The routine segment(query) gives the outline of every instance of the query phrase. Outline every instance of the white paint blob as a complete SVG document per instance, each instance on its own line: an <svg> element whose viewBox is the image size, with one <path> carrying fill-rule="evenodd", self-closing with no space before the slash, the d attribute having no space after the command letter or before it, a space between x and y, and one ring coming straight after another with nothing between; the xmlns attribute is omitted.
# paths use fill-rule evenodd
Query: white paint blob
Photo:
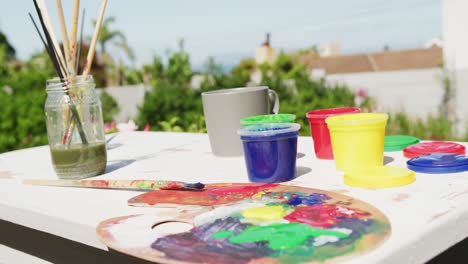
<svg viewBox="0 0 468 264"><path fill-rule="evenodd" d="M337 242L339 239L338 237L334 236L319 236L315 238L314 237L314 241L313 245L317 247L329 243Z"/></svg>
<svg viewBox="0 0 468 264"><path fill-rule="evenodd" d="M232 215L236 213L240 213L244 210L248 208L258 207L262 207L266 204L258 202L252 202L248 202L238 203L233 205L223 206L218 207L211 211L199 215L194 218L194 222L195 226L199 226L205 224L214 222L217 219L222 219Z"/></svg>

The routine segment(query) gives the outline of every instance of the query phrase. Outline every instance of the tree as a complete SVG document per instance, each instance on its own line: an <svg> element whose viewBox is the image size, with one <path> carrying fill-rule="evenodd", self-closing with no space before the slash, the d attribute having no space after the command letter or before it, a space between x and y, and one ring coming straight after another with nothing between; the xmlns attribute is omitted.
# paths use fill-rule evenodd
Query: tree
<svg viewBox="0 0 468 264"><path fill-rule="evenodd" d="M9 43L8 39L5 34L0 31L0 47L3 46L7 47L6 48L6 54L8 58L10 60L15 58L16 52L16 51L13 46Z"/></svg>
<svg viewBox="0 0 468 264"><path fill-rule="evenodd" d="M188 54L184 51L184 41L182 38L179 42L179 50L170 54L168 64L166 71L166 75L168 79L177 83L186 83L191 80L192 72L190 62L190 58Z"/></svg>
<svg viewBox="0 0 468 264"><path fill-rule="evenodd" d="M94 57L90 72L93 77L95 81L97 89L98 88L102 88L106 86L107 75L106 70L104 66L99 64L97 58L96 54L94 54ZM79 58L78 72L81 73L83 70L85 66L86 62L86 58L90 47L88 43L83 43L80 48L81 50Z"/></svg>
<svg viewBox="0 0 468 264"><path fill-rule="evenodd" d="M110 43L116 40L115 45L124 51L130 60L133 62L135 58L133 51L129 46L127 42L126 38L122 31L118 30L114 30L110 29L110 24L114 23L116 19L112 17L106 17L102 23L99 36L98 41L100 47L100 51L102 56L109 56L106 49L108 43ZM94 21L94 25L96 25L96 21Z"/></svg>
<svg viewBox="0 0 468 264"><path fill-rule="evenodd" d="M116 47L123 51L130 60L133 65L135 60L135 55L133 51L129 45L123 32L119 30L114 30L110 28L110 25L115 22L115 17L106 17L102 23L98 40L99 45L100 49L99 64L105 69L106 76L105 83L106 86L111 85L120 85L124 83L125 67L119 58L118 63L116 63L112 57L107 51L108 44L111 43ZM94 25L96 25L96 21L94 21Z"/></svg>
<svg viewBox="0 0 468 264"><path fill-rule="evenodd" d="M154 86L152 83L158 79L163 78L164 74L164 66L160 57L153 55L153 60L151 64L147 64L142 66L142 80L145 85L150 85Z"/></svg>

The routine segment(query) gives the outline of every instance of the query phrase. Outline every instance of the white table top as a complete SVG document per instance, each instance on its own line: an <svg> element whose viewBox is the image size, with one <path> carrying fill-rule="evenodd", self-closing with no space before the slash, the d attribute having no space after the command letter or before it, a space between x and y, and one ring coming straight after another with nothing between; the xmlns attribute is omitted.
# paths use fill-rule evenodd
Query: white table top
<svg viewBox="0 0 468 264"><path fill-rule="evenodd" d="M417 174L416 183L398 188L373 190L350 187L343 183L342 173L336 170L333 161L317 160L313 152L313 144L310 137L300 137L298 147L299 156L297 164L298 177L290 183L295 185L339 192L362 200L380 209L389 218L392 228L392 233L389 239L376 249L353 259L346 263L420 263L430 259L468 236L468 173L444 174ZM144 213L152 213L171 209L140 208L127 206L127 200L142 192L34 186L22 185L22 179L56 179L51 163L48 146L44 146L0 154L0 219L45 232L104 250L108 250L97 238L95 229L99 222L112 217ZM243 157L227 158L216 157L211 154L207 134L199 134L152 132L130 132L118 134L108 145L108 173L93 179L162 179L209 183L224 182L244 182L248 181ZM394 159L389 165L404 166L406 161L401 152L388 152L384 155Z"/></svg>

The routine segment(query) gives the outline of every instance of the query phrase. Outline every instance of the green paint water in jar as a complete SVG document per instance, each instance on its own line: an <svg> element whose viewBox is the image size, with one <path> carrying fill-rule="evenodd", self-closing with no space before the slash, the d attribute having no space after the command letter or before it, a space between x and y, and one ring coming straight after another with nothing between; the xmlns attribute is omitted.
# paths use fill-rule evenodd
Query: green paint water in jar
<svg viewBox="0 0 468 264"><path fill-rule="evenodd" d="M81 179L99 175L105 172L107 157L101 103L95 89L95 84L91 75L85 79L80 76L78 76L73 79L69 80L52 79L47 81L47 98L44 110L45 110L48 137L52 160L52 164L58 177L64 179Z"/></svg>

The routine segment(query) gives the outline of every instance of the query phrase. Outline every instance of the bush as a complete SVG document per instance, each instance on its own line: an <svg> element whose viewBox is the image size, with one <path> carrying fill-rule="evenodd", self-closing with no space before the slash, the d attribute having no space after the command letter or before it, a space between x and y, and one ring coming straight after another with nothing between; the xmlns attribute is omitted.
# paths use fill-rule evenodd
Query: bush
<svg viewBox="0 0 468 264"><path fill-rule="evenodd" d="M426 140L462 140L466 138L458 138L454 130L454 124L444 116L440 115L429 115L426 119L416 118L412 118L404 112L393 114L391 114L387 125L386 132L387 135L410 135Z"/></svg>
<svg viewBox="0 0 468 264"><path fill-rule="evenodd" d="M6 60L0 61L0 72L5 73L0 80L0 152L47 144L47 137L45 121L45 117L43 109L46 97L45 85L48 78L54 75L52 67L48 61L45 54L39 54L19 67ZM5 57L1 55L3 49L0 49L0 59Z"/></svg>
<svg viewBox="0 0 468 264"><path fill-rule="evenodd" d="M177 126L181 128L181 131L188 131L189 127L196 131L203 130L203 126L192 127L195 125L200 124L200 121L203 115L200 93L192 90L186 86L182 86L166 80L159 80L151 91L146 93L143 104L140 108L137 123L139 127L144 127L146 123L150 124L152 130L160 130L167 131L168 126L165 122L170 121L170 127L174 127Z"/></svg>
<svg viewBox="0 0 468 264"><path fill-rule="evenodd" d="M110 94L105 91L101 91L103 92L100 95L100 100L102 105L103 117L105 123L110 122L114 120L114 116L119 113L120 109L120 108L117 102Z"/></svg>

